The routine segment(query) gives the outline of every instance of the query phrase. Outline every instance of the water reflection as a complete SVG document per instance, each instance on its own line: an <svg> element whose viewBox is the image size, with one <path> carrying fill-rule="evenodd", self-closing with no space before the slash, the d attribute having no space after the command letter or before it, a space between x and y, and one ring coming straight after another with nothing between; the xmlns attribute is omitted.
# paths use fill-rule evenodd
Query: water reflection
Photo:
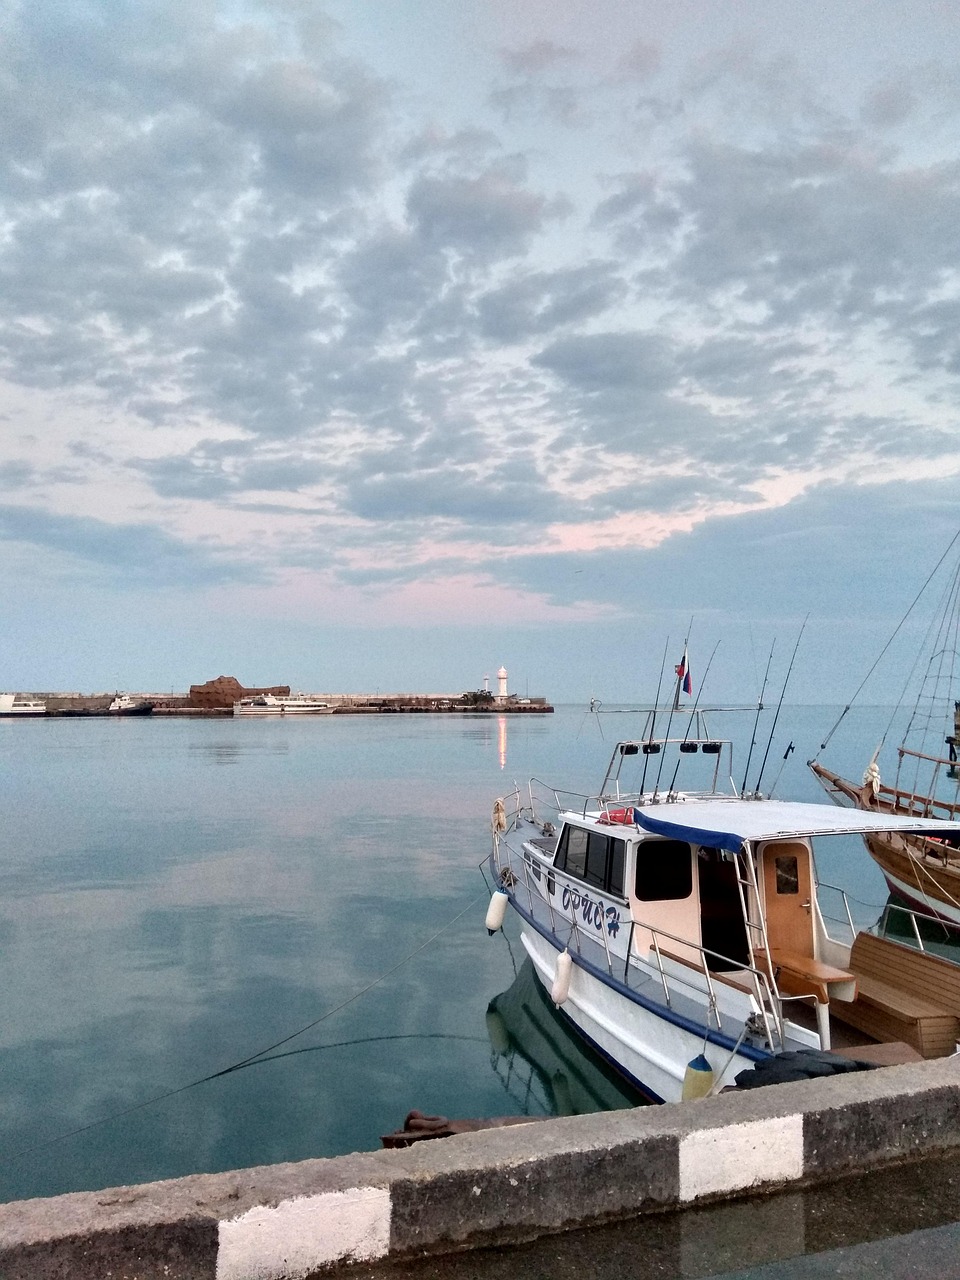
<svg viewBox="0 0 960 1280"><path fill-rule="evenodd" d="M572 1115L644 1105L645 1099L592 1053L555 1009L535 976L532 962L527 958L510 987L490 1002L486 1017L493 1069L511 1100L511 1111L525 1115L545 1114Z"/></svg>
<svg viewBox="0 0 960 1280"><path fill-rule="evenodd" d="M243 757L254 755L287 755L290 750L289 742L284 740L262 740L256 741L208 742L192 743L188 745L189 752L206 758L212 763L220 765L237 763Z"/></svg>
<svg viewBox="0 0 960 1280"><path fill-rule="evenodd" d="M507 717L502 715L498 719L498 748L499 764L502 771L505 767L507 754Z"/></svg>

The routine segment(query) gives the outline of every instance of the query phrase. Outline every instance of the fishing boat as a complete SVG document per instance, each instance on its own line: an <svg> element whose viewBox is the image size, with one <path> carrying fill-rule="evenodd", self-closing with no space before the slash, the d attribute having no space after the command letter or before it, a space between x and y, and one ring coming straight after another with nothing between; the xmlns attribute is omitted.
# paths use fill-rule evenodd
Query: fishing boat
<svg viewBox="0 0 960 1280"><path fill-rule="evenodd" d="M238 716L255 716L326 715L333 714L333 709L329 704L306 696L301 693L294 696L283 697L267 694L255 695L241 699L233 704L233 715Z"/></svg>
<svg viewBox="0 0 960 1280"><path fill-rule="evenodd" d="M590 795L555 790L536 780L495 802L489 867L496 884L485 919L490 933L500 928L510 908L520 919L521 941L539 980L561 1012L601 1056L653 1101L676 1101L733 1086L739 1074L791 1050L852 1053L864 1061L899 1061L952 1054L960 1034L960 967L854 926L848 903L842 937L829 932L820 903L814 850L825 840L884 833L900 839L919 836L960 841L960 823L764 798L758 789L719 788L720 771L733 778L732 743L707 733L702 712L692 713L682 736L669 736L677 705L650 708L642 736L617 742L598 791ZM681 764L694 775L690 790L677 786ZM666 718L667 734L654 732Z"/></svg>
<svg viewBox="0 0 960 1280"><path fill-rule="evenodd" d="M860 782L843 776L814 758L808 765L834 802L881 814L953 821L960 819L960 772L957 767L960 737L960 558L948 569L944 563L960 538L957 534L902 621L944 573L947 579L924 643L926 662L920 654L920 681L897 752L893 781L882 779L881 756L886 741L877 746ZM916 911L960 929L960 848L956 839L873 831L864 835L867 850L880 869L891 892ZM823 751L836 728L836 724L821 747Z"/></svg>
<svg viewBox="0 0 960 1280"><path fill-rule="evenodd" d="M139 699L127 694L118 693L108 706L107 713L111 715L130 716L143 716L152 714L154 707L153 702L143 699Z"/></svg>
<svg viewBox="0 0 960 1280"><path fill-rule="evenodd" d="M43 701L26 697L16 693L0 693L0 717L34 717L46 715L46 705Z"/></svg>

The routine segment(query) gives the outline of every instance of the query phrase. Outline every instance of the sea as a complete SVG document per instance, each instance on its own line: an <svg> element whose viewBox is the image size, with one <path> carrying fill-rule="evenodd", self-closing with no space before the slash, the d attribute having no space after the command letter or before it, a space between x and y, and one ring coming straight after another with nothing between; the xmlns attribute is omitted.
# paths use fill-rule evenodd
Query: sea
<svg viewBox="0 0 960 1280"><path fill-rule="evenodd" d="M617 739L640 735L644 720L627 708L559 706L554 714L325 716L289 719L85 718L0 722L0 1201L374 1149L414 1110L454 1118L565 1113L640 1102L578 1043L531 982L514 923L489 938L483 921L491 887L484 875L493 801L536 778L566 790L596 792ZM738 743L732 771L739 786L751 739L749 785L766 759L760 786L786 799L825 799L806 765L836 721L840 707L783 707L776 716L732 713L710 732ZM887 898L882 878L857 840L820 861L821 878L847 891L860 921L875 920ZM822 758L859 778L889 720L889 708L864 708L847 715Z"/></svg>

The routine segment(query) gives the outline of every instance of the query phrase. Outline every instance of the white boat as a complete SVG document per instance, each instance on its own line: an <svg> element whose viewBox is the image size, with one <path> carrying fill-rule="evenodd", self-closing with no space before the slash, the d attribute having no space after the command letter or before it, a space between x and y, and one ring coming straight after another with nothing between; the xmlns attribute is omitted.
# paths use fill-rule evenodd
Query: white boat
<svg viewBox="0 0 960 1280"><path fill-rule="evenodd" d="M238 716L264 716L319 715L333 714L333 708L328 704L301 694L287 697L263 694L243 698L233 704L233 715Z"/></svg>
<svg viewBox="0 0 960 1280"><path fill-rule="evenodd" d="M674 1101L727 1087L744 1071L788 1051L840 1051L872 1062L897 1060L903 1044L908 1057L952 1054L960 1032L960 967L854 926L848 905L841 937L829 932L819 901L814 846L823 840L882 831L960 837L960 823L760 798L755 794L719 794L716 784L721 754L733 749L700 731L677 739L649 736L617 743L599 792L591 797L547 790L538 782L495 803L490 867L497 885L486 916L489 931L499 928L508 905L520 916L522 943L544 988L580 1034L634 1085L655 1101ZM707 777L708 786L692 792L658 788L663 760L669 752Z"/></svg>
<svg viewBox="0 0 960 1280"><path fill-rule="evenodd" d="M43 701L27 698L22 695L14 693L0 693L0 717L27 717L44 716L46 712L46 705Z"/></svg>

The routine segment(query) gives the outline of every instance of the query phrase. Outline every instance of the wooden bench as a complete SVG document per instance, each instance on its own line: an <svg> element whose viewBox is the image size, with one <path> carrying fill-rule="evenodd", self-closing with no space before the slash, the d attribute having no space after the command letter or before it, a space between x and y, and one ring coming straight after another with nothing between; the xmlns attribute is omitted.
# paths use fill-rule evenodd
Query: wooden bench
<svg viewBox="0 0 960 1280"><path fill-rule="evenodd" d="M858 933L851 950L850 967L857 979L857 999L851 1003L832 1006L834 1016L880 1041L901 1040L912 1046L926 1058L946 1056L954 1051L960 1032L960 967L941 958L868 933Z"/></svg>
<svg viewBox="0 0 960 1280"><path fill-rule="evenodd" d="M777 948L771 948L771 956L777 986L783 994L795 996L813 996L819 1003L826 1004L832 999L851 1002L857 996L857 983L854 973L824 963L811 957ZM765 953L759 951L761 962Z"/></svg>
<svg viewBox="0 0 960 1280"><path fill-rule="evenodd" d="M823 1049L831 1049L829 1014L830 1000L852 1002L857 994L857 980L852 972L834 967L809 956L773 947L769 953L774 980L778 991L784 996L811 997L815 1000L818 1030ZM757 953L757 966L767 971L766 953L762 950Z"/></svg>

